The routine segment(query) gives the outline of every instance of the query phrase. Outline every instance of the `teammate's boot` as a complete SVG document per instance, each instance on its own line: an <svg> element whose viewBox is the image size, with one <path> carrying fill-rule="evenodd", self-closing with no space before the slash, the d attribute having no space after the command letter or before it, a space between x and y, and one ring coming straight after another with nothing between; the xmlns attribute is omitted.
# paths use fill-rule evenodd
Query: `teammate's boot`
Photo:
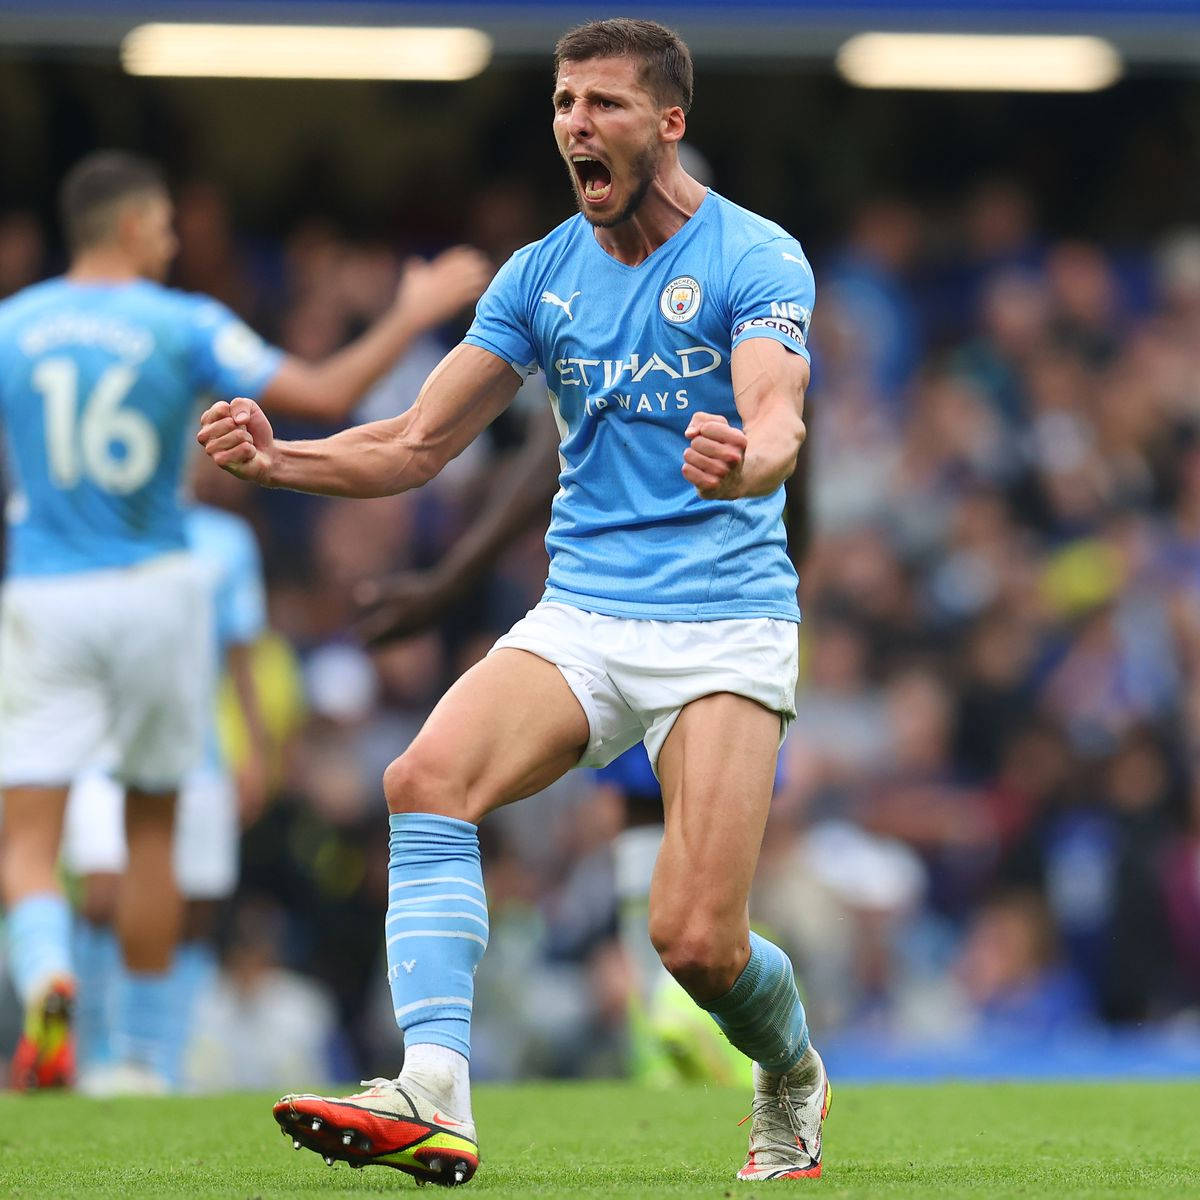
<svg viewBox="0 0 1200 1200"><path fill-rule="evenodd" d="M372 1164L389 1166L410 1174L421 1184L428 1182L451 1187L468 1182L478 1168L479 1158L474 1122L458 1121L443 1113L433 1099L402 1078L364 1081L364 1091L343 1099L306 1094L286 1095L274 1105L274 1116L285 1134L292 1138L295 1149L306 1147L322 1155L329 1166L341 1159L356 1168Z"/></svg>
<svg viewBox="0 0 1200 1200"><path fill-rule="evenodd" d="M736 1177L740 1180L767 1181L780 1179L819 1178L821 1174L822 1126L831 1104L832 1092L824 1066L816 1050L811 1050L817 1068L815 1082L811 1076L811 1064L806 1056L802 1067L780 1076L769 1075L756 1064L754 1068L755 1094L752 1106L748 1158ZM795 1078L802 1070L804 1082Z"/></svg>
<svg viewBox="0 0 1200 1200"><path fill-rule="evenodd" d="M75 1044L72 1029L72 1018L75 1000L75 986L71 978L61 977L52 981L40 997L28 1008L24 1029L18 1042L11 1066L11 1087L19 1091L71 1087L75 1077Z"/></svg>

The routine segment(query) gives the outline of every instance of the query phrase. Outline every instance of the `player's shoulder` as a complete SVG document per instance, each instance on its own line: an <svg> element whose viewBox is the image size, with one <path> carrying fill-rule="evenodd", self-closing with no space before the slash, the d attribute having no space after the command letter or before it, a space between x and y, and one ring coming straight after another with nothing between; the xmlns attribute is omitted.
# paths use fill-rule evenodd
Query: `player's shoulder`
<svg viewBox="0 0 1200 1200"><path fill-rule="evenodd" d="M590 230L582 216L577 213L566 219L541 238L526 245L514 253L509 261L513 269L522 272L530 271L535 272L547 265L558 261L565 254L572 252L578 246L581 230Z"/></svg>
<svg viewBox="0 0 1200 1200"><path fill-rule="evenodd" d="M799 260L807 267L808 263L798 239L781 225L733 202L713 191L710 196L714 204L714 221L719 231L719 241L728 262L735 262L753 252L774 252Z"/></svg>
<svg viewBox="0 0 1200 1200"><path fill-rule="evenodd" d="M207 321L214 324L218 322L225 311L224 306L207 295L169 286L152 280L137 280L135 295L138 301L144 305L173 313L179 319L185 319L201 324Z"/></svg>
<svg viewBox="0 0 1200 1200"><path fill-rule="evenodd" d="M45 280L25 287L0 301L0 324L18 321L47 307L55 304L69 286L65 278L60 276Z"/></svg>

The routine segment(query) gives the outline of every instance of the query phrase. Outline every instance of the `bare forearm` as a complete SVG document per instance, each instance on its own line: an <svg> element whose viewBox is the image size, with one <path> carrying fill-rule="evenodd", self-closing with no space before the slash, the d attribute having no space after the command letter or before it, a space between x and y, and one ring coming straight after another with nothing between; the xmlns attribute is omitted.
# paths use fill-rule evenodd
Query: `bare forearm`
<svg viewBox="0 0 1200 1200"><path fill-rule="evenodd" d="M427 453L412 445L404 438L403 417L356 427L323 439L275 442L269 486L316 494L353 498L371 498L394 494L419 486L435 475L439 464L434 464Z"/></svg>
<svg viewBox="0 0 1200 1200"><path fill-rule="evenodd" d="M312 368L316 389L326 398L334 417L346 417L359 399L400 358L423 328L419 318L402 304L397 302L370 329L344 348Z"/></svg>
<svg viewBox="0 0 1200 1200"><path fill-rule="evenodd" d="M767 495L777 490L793 474L804 435L804 425L794 408L780 405L776 411L764 415L752 425L745 428L748 440L742 471L742 484L739 490L739 496L752 497Z"/></svg>

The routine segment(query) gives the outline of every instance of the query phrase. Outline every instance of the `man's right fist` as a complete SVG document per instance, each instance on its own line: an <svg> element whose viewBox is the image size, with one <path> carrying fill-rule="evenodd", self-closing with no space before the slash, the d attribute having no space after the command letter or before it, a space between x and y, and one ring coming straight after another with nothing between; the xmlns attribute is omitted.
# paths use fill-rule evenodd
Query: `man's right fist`
<svg viewBox="0 0 1200 1200"><path fill-rule="evenodd" d="M231 402L221 401L210 407L202 416L197 441L216 464L239 478L269 486L273 462L274 440L270 424L259 405L249 398L239 397Z"/></svg>

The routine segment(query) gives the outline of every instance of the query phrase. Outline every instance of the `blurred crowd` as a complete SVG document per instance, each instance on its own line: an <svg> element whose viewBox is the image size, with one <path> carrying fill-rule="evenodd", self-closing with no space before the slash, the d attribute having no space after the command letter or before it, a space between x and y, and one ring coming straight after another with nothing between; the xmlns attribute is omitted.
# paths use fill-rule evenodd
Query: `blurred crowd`
<svg viewBox="0 0 1200 1200"><path fill-rule="evenodd" d="M1200 664L1200 230L1178 230L1154 245L1119 247L1045 236L1021 186L998 178L936 216L895 195L864 203L838 241L808 247L816 272L808 485L815 534L802 567L802 678L751 913L793 956L817 1034L1036 1041L1099 1027L1200 1025ZM432 567L479 512L498 468L520 448L538 406L535 394L417 494L353 503L254 490L228 477L207 485L255 524L267 563L272 633L257 649L257 677L272 748L268 802L247 804L241 886L223 921L223 976L204 1006L191 1058L194 1086L237 1087L395 1073L401 1043L388 1007L382 940L387 854L380 779L445 688L538 599L546 571L540 527L503 553L485 581L426 632L370 649L356 635L362 582ZM618 939L619 905L611 846L631 803L620 784L575 771L552 788L490 818L481 831L492 918L491 946L477 975L475 1075L618 1074L627 1068L636 964ZM393 298L405 257L394 245L351 240L318 219L298 223L277 245L240 240L220 189L196 183L179 191L177 286L216 295L291 354L318 359L360 331ZM520 184L492 186L463 235L499 260L544 230ZM0 217L0 296L56 268L41 219L19 211ZM423 340L361 405L359 421L403 412L457 330ZM222 721L235 761L247 735L228 696ZM324 432L279 422L283 437Z"/></svg>

